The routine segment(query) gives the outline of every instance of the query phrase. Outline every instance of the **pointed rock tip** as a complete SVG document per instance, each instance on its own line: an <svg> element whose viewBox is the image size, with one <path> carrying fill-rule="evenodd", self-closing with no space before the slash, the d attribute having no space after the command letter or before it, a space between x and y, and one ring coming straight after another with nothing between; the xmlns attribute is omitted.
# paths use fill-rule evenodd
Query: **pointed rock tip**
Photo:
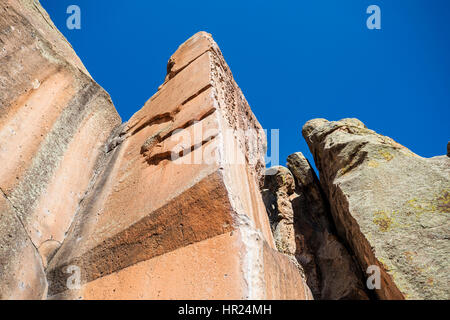
<svg viewBox="0 0 450 320"><path fill-rule="evenodd" d="M200 31L196 33L190 38L197 37L207 37L212 38L212 37L211 33L209 33L205 31Z"/></svg>
<svg viewBox="0 0 450 320"><path fill-rule="evenodd" d="M291 160L291 161L295 159L301 159L306 161L306 158L302 152L296 152L292 154L287 157L287 161L289 164L290 160Z"/></svg>
<svg viewBox="0 0 450 320"><path fill-rule="evenodd" d="M305 167L305 168L310 166L308 161L302 152L297 152L292 154L287 157L287 166L292 172L291 167L299 167L297 166Z"/></svg>
<svg viewBox="0 0 450 320"><path fill-rule="evenodd" d="M287 161L287 166L297 180L298 184L302 186L306 186L314 182L313 170L309 162L306 158L301 152L297 152L288 156Z"/></svg>
<svg viewBox="0 0 450 320"><path fill-rule="evenodd" d="M185 41L180 47L189 42L191 42L199 39L200 38L206 38L214 41L212 34L205 31L198 31Z"/></svg>
<svg viewBox="0 0 450 320"><path fill-rule="evenodd" d="M204 31L201 31L196 33L180 45L170 58L167 65L167 74L166 81L173 77L181 70L194 60L196 59L207 51L214 47L217 47L217 45L213 39L211 34Z"/></svg>

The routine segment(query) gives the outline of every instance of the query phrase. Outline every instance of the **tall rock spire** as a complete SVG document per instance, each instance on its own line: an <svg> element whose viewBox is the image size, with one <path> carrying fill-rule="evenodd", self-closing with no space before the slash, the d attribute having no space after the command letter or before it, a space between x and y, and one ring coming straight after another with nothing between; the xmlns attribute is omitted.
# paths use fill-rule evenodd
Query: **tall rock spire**
<svg viewBox="0 0 450 320"><path fill-rule="evenodd" d="M58 32L38 2L29 0L9 0L0 4L0 37L4 48L0 58L0 158L2 165L0 169L0 294L0 298L109 299L211 298L218 299L310 299L311 295L295 264L276 250L259 189L264 169L265 135L236 83L217 45L209 34L200 32L181 45L169 61L167 76L156 94L126 123L122 124L108 94L93 80L63 36Z"/></svg>
<svg viewBox="0 0 450 320"><path fill-rule="evenodd" d="M263 154L265 137L261 128L236 84L216 44L208 33L200 32L181 45L169 61L167 78L157 93L117 133L108 149L110 159L82 204L67 238L49 266L50 294L58 298L178 298L219 299L310 298L309 292L294 264L274 249L273 241L258 186L264 165ZM66 283L69 276L66 271L72 265L80 268L84 284L80 290L67 290Z"/></svg>

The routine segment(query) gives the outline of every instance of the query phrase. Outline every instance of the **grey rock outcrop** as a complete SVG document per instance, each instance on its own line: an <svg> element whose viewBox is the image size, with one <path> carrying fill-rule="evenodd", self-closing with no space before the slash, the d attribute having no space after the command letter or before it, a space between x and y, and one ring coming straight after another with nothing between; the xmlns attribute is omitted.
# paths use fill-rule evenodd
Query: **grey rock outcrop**
<svg viewBox="0 0 450 320"><path fill-rule="evenodd" d="M362 122L356 119L348 119L332 122L322 119L308 121L303 128L303 135L309 146L320 174L320 181L330 203L332 213L339 235L345 239L358 259L360 265L364 271L370 266L378 266L381 273L381 288L374 290L380 299L450 299L450 268L450 230L449 226L450 200L450 159L446 155L428 159L420 157L391 139L366 128Z"/></svg>
<svg viewBox="0 0 450 320"><path fill-rule="evenodd" d="M321 190L319 182L313 169L302 153L294 153L287 158L287 166L294 175L296 182L296 196L292 201L294 212L294 221L298 249L297 256L300 263L305 267L305 273L310 275L315 283L308 283L311 288L315 288L315 292L321 292L316 295L322 299L368 299L362 280L362 275L360 269L335 233L334 226L329 209L329 205Z"/></svg>
<svg viewBox="0 0 450 320"><path fill-rule="evenodd" d="M266 206L276 246L278 250L282 253L293 256L296 254L295 232L293 223L294 221L294 214L292 206L291 199L294 193L295 187L294 179L291 173L286 167L279 166L268 169L264 181L263 200Z"/></svg>
<svg viewBox="0 0 450 320"><path fill-rule="evenodd" d="M275 242L279 251L295 257L304 271L307 283L316 299L367 299L361 280L361 273L344 246L340 242L333 234L326 201L322 195L318 181L311 167L301 153L291 155L288 159L288 169L280 166L270 168L266 174L263 195L274 235Z"/></svg>

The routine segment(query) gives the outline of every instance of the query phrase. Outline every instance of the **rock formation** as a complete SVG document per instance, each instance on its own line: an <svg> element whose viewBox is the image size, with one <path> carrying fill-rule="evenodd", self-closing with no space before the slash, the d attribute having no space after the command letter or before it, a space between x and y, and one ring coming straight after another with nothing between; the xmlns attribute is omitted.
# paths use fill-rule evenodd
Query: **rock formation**
<svg viewBox="0 0 450 320"><path fill-rule="evenodd" d="M290 198L293 194L295 189L294 178L289 170L281 166L277 166L269 169L265 177L263 193L263 199L268 212L274 238L277 249L281 252L294 257L296 251L294 221L294 214Z"/></svg>
<svg viewBox="0 0 450 320"><path fill-rule="evenodd" d="M296 214L295 224L298 236L298 247L302 248L299 257L302 264L305 260L309 266L314 261L320 280L320 299L368 299L367 293L363 291L365 287L361 280L362 275L357 264L353 260L353 258L346 248L342 240L337 237L330 211L328 202L324 195L319 182L313 169L302 153L296 153L289 156L287 160L287 166L292 171L296 181L296 196L292 201L294 210Z"/></svg>
<svg viewBox="0 0 450 320"><path fill-rule="evenodd" d="M343 244L337 238L333 229L334 224L330 215L328 203L322 194L318 179L306 158L300 152L289 156L287 160L289 169L282 167L273 167L267 171L263 193L263 198L265 202L273 230L276 245L279 251L293 256L304 270L307 283L316 299L368 299L362 280L362 274Z"/></svg>
<svg viewBox="0 0 450 320"><path fill-rule="evenodd" d="M200 32L181 45L169 60L167 77L157 93L127 122L122 124L108 94L94 82L69 45L56 29L38 2L30 0L9 0L0 2L0 111L0 189L0 298L5 299L230 299L312 299L311 293L303 280L296 264L276 250L259 188L264 169L265 136L226 64L218 47L209 34Z"/></svg>
<svg viewBox="0 0 450 320"><path fill-rule="evenodd" d="M288 156L287 168L279 166L265 171L264 154L266 147L265 134L251 110L212 36L201 31L182 44L170 58L164 82L146 104L128 122L122 122L108 94L94 81L69 44L56 28L37 0L0 0L0 191L0 299L314 299L429 299L449 299L449 230L450 158L446 156L424 159L395 142L368 129L356 118L333 122L322 119L311 120L303 127L303 134L314 156L321 181L301 152ZM376 266L381 271L381 285L372 293L366 272Z"/></svg>
<svg viewBox="0 0 450 320"><path fill-rule="evenodd" d="M362 122L356 119L349 119L333 122L322 119L308 121L303 128L303 134L310 148L319 171L321 184L329 201L338 233L350 246L364 271L371 266L378 266L381 272L381 286L375 291L379 299L449 299L450 269L449 215L450 211L450 159L446 155L427 159L420 157L391 139L366 128Z"/></svg>
<svg viewBox="0 0 450 320"><path fill-rule="evenodd" d="M300 279L297 269L289 260L273 250L273 241L258 186L263 167L263 132L236 84L216 44L207 33L198 33L181 46L170 59L166 80L157 93L111 138L105 165L87 196L81 204L70 231L62 246L50 263L47 273L50 281L49 294L65 298L129 297L152 298L278 298L282 297L307 298L307 289L294 284ZM69 276L65 269L73 265L80 267L85 285L79 291L67 290L66 283ZM281 277L277 283L284 291L274 286L269 276ZM249 148L256 144L262 147L255 152ZM254 135L242 135L244 131Z"/></svg>
<svg viewBox="0 0 450 320"><path fill-rule="evenodd" d="M34 1L7 1L0 2L0 164L0 216L0 298L45 298L47 283L44 270L46 262L64 240L77 210L79 204L92 181L92 177L103 161L103 147L114 129L121 121L108 95L90 76L70 46L56 29L43 9Z"/></svg>

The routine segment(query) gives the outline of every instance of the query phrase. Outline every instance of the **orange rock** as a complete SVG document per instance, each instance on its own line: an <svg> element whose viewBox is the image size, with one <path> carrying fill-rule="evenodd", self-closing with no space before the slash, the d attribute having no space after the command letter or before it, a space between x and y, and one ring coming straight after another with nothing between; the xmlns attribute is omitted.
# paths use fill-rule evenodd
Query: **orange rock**
<svg viewBox="0 0 450 320"><path fill-rule="evenodd" d="M0 299L41 299L46 297L47 289L47 282L42 263L38 252L30 240L9 201L0 193Z"/></svg>
<svg viewBox="0 0 450 320"><path fill-rule="evenodd" d="M196 34L179 48L169 61L167 78L157 93L126 123L122 124L107 93L94 82L70 46L56 30L43 9L31 0L9 0L0 4L0 29L10 31L0 35L6 51L0 69L0 162L1 213L0 298L47 298L47 291L54 299L159 299L163 298L234 299L310 299L311 295L295 264L275 250L274 242L259 189L264 169L265 136L211 36L204 32ZM9 237L11 227L15 230L13 238Z"/></svg>
<svg viewBox="0 0 450 320"><path fill-rule="evenodd" d="M276 252L259 190L260 168L263 164L263 143L259 146L258 154L248 153L250 144L264 141L260 125L251 112L210 35L201 32L182 45L169 62L169 76L163 86L123 128L121 140L111 152L111 163L106 166L93 191L82 205L82 209L74 222L72 231L50 264L48 275L51 280L50 294L58 298L80 297L89 299L116 298L199 298L231 299L252 298L311 298L295 265L283 256L275 265L270 260ZM80 267L83 287L75 293L67 290L67 281L72 275L65 270L72 265ZM130 290L121 286L121 280L132 276L136 279L135 289ZM163 263L171 264L171 269L150 273L147 269ZM229 279L218 281L216 273L228 273ZM137 280L142 278L154 283L151 289ZM235 153L241 153L243 161L235 164ZM199 268L210 275L197 279ZM249 130L255 140L239 133ZM290 276L284 278L277 273L288 271ZM186 48L193 48L197 51L191 54ZM284 286L291 288L289 293L283 291ZM223 269L212 267L212 261ZM212 245L220 247L220 255ZM185 270L198 270L191 274ZM275 275L268 274L272 268ZM186 57L195 57L189 62ZM170 70L179 70L171 75ZM181 277L180 281L169 281Z"/></svg>
<svg viewBox="0 0 450 320"><path fill-rule="evenodd" d="M52 299L97 299L101 297L105 299L181 299L185 300L206 299L248 299L249 297L271 299L313 299L307 286L297 287L303 281L296 268L287 257L274 251L266 245L261 248L265 270L263 279L258 279L261 283L254 280L253 285L257 287L257 292L251 290L245 275L243 264L239 254L246 254L241 250L245 247L239 234L232 231L167 253L149 260L144 261L123 269L119 271L85 284L80 289L68 290L52 297ZM259 275L260 269L254 275Z"/></svg>
<svg viewBox="0 0 450 320"><path fill-rule="evenodd" d="M2 46L0 53L0 161L0 189L10 205L14 214L20 223L17 236L23 241L28 238L26 246L18 246L14 255L24 258L34 255L37 248L47 241L63 241L77 210L79 202L85 193L104 154L104 145L114 128L120 124L120 119L107 93L94 82L68 43L56 29L43 9L34 1L7 0L0 3L0 42ZM33 288L33 293L25 296L36 298L44 295L46 281L41 269L32 282L44 284ZM23 273L13 273L14 282L29 283L31 276ZM1 268L15 269L15 259L1 259ZM44 265L45 261L36 262L30 257L30 271ZM14 289L9 288L2 297L15 298ZM3 237L9 230L5 224L0 233Z"/></svg>

